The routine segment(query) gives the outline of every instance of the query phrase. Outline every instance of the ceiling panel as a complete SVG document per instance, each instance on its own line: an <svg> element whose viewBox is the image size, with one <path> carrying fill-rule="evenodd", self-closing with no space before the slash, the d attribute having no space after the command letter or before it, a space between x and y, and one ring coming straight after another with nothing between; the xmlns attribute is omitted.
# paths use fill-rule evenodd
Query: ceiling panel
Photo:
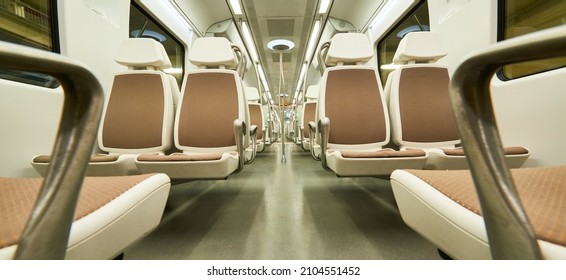
<svg viewBox="0 0 566 280"><path fill-rule="evenodd" d="M256 47L268 81L273 99L276 100L277 93L281 91L292 97L293 96L298 77L311 27L312 27L318 5L318 0L288 0L284 1L276 0L242 0L243 8L256 44ZM279 53L268 48L266 43L275 39L286 39L295 43L295 47L291 50L283 51L283 73L286 87L279 89L279 82L281 75L279 60Z"/></svg>
<svg viewBox="0 0 566 280"><path fill-rule="evenodd" d="M293 37L294 33L295 25L295 20L293 19L267 19L266 22L267 20L268 35L271 37Z"/></svg>

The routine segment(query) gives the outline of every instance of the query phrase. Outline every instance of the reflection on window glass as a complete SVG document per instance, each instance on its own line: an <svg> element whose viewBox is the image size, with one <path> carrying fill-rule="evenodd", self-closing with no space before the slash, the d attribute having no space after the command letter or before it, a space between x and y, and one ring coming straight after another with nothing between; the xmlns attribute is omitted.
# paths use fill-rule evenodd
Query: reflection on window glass
<svg viewBox="0 0 566 280"><path fill-rule="evenodd" d="M54 52L59 52L56 25L57 20L56 15L56 1L44 0L0 0L0 40L17 44ZM58 86L57 81L52 77L48 75L18 71L11 71L0 69L0 78L10 80L46 87L54 88Z"/></svg>
<svg viewBox="0 0 566 280"><path fill-rule="evenodd" d="M533 32L561 25L566 23L566 1L560 0L500 0L500 16L502 17L499 35L499 40L504 40ZM514 64L504 67L502 72L505 79L512 79L522 77L566 66L566 57L541 60L523 63Z"/></svg>
<svg viewBox="0 0 566 280"><path fill-rule="evenodd" d="M130 16L130 37L140 37L151 38L161 43L164 47L172 63L172 67L168 69L164 69L165 72L175 77L180 87L182 82L184 67L184 49L181 43L156 21L148 15L132 1Z"/></svg>
<svg viewBox="0 0 566 280"><path fill-rule="evenodd" d="M385 85L388 75L395 69L392 67L393 57L402 38L408 33L415 31L429 31L429 15L427 1L422 1L414 10L407 14L408 15L390 31L386 35L382 40L380 40L377 46L378 50L378 66L380 70L380 75L383 86Z"/></svg>

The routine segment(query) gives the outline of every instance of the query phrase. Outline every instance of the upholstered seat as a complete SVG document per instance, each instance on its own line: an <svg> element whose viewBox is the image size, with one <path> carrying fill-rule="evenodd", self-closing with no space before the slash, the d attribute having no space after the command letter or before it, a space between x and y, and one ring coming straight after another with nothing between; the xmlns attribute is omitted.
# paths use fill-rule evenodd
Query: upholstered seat
<svg viewBox="0 0 566 280"><path fill-rule="evenodd" d="M405 223L450 256L457 259L566 259L566 186L566 166L543 166L510 170L497 126L497 121L491 98L490 85L497 70L508 64L558 57L565 54L563 46L566 40L566 28L555 28L500 42L475 52L464 59L454 73L449 89L454 114L470 166L470 170L397 170L391 176L391 184L398 207Z"/></svg>
<svg viewBox="0 0 566 280"><path fill-rule="evenodd" d="M250 146L250 125L249 111L241 79L235 70L239 62L233 50L232 45L226 38L214 37L206 37L195 40L188 59L200 69L187 72L184 78L179 101L177 107L174 128L174 146L183 153L192 157L180 157L176 155L142 155L137 157L135 161L138 169L143 173L163 172L169 175L172 179L222 179L233 173L242 169L246 160L245 149ZM220 159L209 159L211 154L221 154ZM195 156L204 158L204 160L195 160Z"/></svg>
<svg viewBox="0 0 566 280"><path fill-rule="evenodd" d="M0 178L0 259L111 259L123 252L125 248L154 229L160 222L169 193L170 179L163 174L109 177L90 177L85 179L84 175L96 136L104 103L104 95L99 81L83 64L53 53L0 42L0 68L48 74L60 81L65 97L60 123L54 143L53 156L45 178Z"/></svg>
<svg viewBox="0 0 566 280"><path fill-rule="evenodd" d="M363 65L373 57L373 51L366 35L355 33L339 33L334 36L330 44L326 59L326 64L332 66L326 69L321 79L320 86L320 93L317 106L317 140L320 144L321 149L320 156L323 167L327 167L340 176L389 176L393 170L400 168L422 168L427 158L426 152L414 153L406 153L399 151L388 151L388 157L373 157L371 153L381 151L390 140L390 128L388 111L382 92L382 87L376 67ZM366 157L344 157L343 153L354 152L368 152Z"/></svg>
<svg viewBox="0 0 566 280"><path fill-rule="evenodd" d="M450 80L449 72L446 66L435 62L446 55L442 41L439 35L433 32L410 32L401 41L393 59L396 68L389 76L385 88L385 93L389 100L389 108L392 130L392 141L402 149L423 149L428 152L429 156L424 169L465 169L469 167L462 148L458 147L461 141L453 114L448 92ZM506 149L507 162L511 168L518 168L526 161L530 154L529 149L522 147L510 147Z"/></svg>
<svg viewBox="0 0 566 280"><path fill-rule="evenodd" d="M432 242L451 257L459 259L491 259L489 244L474 183L468 170L435 171L431 170L397 170L390 176L395 197L405 223ZM566 166L534 169L524 168L511 170L520 197L538 239L538 243L545 258L550 259L566 259L566 220L563 215L566 211L566 188L563 188L563 183L566 179Z"/></svg>
<svg viewBox="0 0 566 280"><path fill-rule="evenodd" d="M148 174L144 175L105 177L87 177L84 181L70 234L67 248L66 259L111 259L122 253L125 248L150 232L159 224L169 192L170 184L169 178L163 174ZM3 224L0 228L0 259L13 259L21 235L39 192L43 178L0 178L0 220Z"/></svg>
<svg viewBox="0 0 566 280"><path fill-rule="evenodd" d="M93 155L87 170L87 176L109 176L139 174L134 161L136 156L143 153L165 153L172 145L172 131L174 116L174 103L180 93L173 77L164 73L161 69L170 67L171 63L162 45L153 39L143 38L129 38L122 43L116 56L116 62L128 67L126 71L115 74L111 88L106 101L98 136L98 143L101 151L109 153ZM32 159L32 164L43 177L46 173L50 157L46 156L38 156Z"/></svg>

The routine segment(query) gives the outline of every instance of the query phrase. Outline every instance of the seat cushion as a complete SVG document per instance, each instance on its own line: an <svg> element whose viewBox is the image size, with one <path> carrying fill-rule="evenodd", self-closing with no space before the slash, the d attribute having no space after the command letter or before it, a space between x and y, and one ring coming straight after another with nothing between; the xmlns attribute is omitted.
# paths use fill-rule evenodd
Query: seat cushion
<svg viewBox="0 0 566 280"><path fill-rule="evenodd" d="M147 219L153 221L149 228L157 226L163 210L169 189L169 179L162 174L146 174L133 176L91 177L86 177L83 184L74 217L74 222L70 237L69 246L73 246L78 249L74 256L80 258L87 256L100 256L107 252L115 250L119 251L124 248L110 248L106 250L102 249L98 252L84 252L80 247L85 245L93 236L100 234L103 230L116 225L116 221L123 217L127 213L116 213L112 215L108 213L101 218L93 219L98 210L103 209L107 210L115 206L110 205L126 193L131 197L139 197L128 203L130 205L126 207L128 214L135 212L134 207L158 190L165 194L158 203L159 207L153 206L151 211L156 213L157 220L153 219L146 215ZM3 224L0 228L0 251L17 244L37 198L43 179L39 178L0 178L0 220ZM134 227L127 231L121 230L119 235L113 234L115 240L124 241L129 244L148 232L147 225ZM86 221L85 219L97 222L74 227L76 223ZM86 245L87 246L104 247L103 243ZM105 221L109 216L116 216L115 220ZM102 258L109 258L113 255L107 255ZM0 259L5 255L1 252ZM123 232L124 237L120 236Z"/></svg>
<svg viewBox="0 0 566 280"><path fill-rule="evenodd" d="M454 258L463 259L490 259L489 246L479 204L472 178L468 170L453 170L449 171L397 170L390 176L396 200L403 219L408 225ZM544 257L548 259L566 259L566 220L563 215L566 211L566 189L563 185L566 180L566 166L554 167L519 169L511 169L519 196L536 235Z"/></svg>

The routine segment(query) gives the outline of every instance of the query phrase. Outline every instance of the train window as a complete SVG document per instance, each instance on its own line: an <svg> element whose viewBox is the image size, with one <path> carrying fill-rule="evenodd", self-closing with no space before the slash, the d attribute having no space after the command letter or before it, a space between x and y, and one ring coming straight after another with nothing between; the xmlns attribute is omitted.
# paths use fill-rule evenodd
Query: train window
<svg viewBox="0 0 566 280"><path fill-rule="evenodd" d="M380 70L380 75L383 86L385 85L388 76L394 69L392 64L394 55L401 40L407 33L415 31L429 31L429 15L428 6L426 1L422 1L414 8L396 25L379 41L377 46L378 60L378 66Z"/></svg>
<svg viewBox="0 0 566 280"><path fill-rule="evenodd" d="M499 0L499 23L498 40L503 40L515 37L536 31L558 26L566 23L566 1L560 0L548 0L544 1L530 0ZM555 69L566 66L566 57L559 57L561 58L548 59L508 65L501 70L498 74L502 80L506 80L518 78Z"/></svg>
<svg viewBox="0 0 566 280"><path fill-rule="evenodd" d="M131 2L130 17L130 37L140 37L151 38L160 42L164 47L172 63L172 67L168 69L164 69L165 72L175 77L180 87L182 83L184 68L184 46L168 31L133 1Z"/></svg>
<svg viewBox="0 0 566 280"><path fill-rule="evenodd" d="M56 0L0 0L0 40L17 44L59 53L59 45L56 10ZM43 74L0 69L0 78L40 86L51 88L56 88L59 84L53 77Z"/></svg>

